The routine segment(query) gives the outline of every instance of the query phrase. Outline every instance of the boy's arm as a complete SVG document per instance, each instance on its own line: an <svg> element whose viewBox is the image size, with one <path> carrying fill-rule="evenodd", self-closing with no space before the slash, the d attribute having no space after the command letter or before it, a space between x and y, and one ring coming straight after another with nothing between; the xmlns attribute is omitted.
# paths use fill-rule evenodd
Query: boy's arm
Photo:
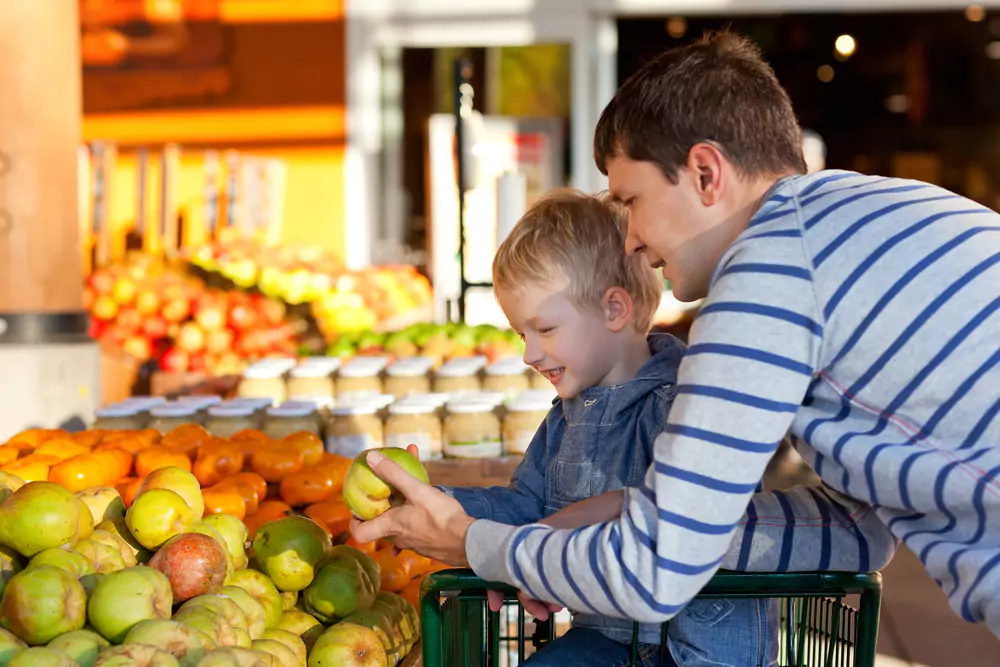
<svg viewBox="0 0 1000 667"><path fill-rule="evenodd" d="M539 521L544 515L545 475L546 471L545 456L547 449L547 424L543 421L528 447L522 460L514 471L510 484L506 487L449 487L439 486L438 488L458 501L469 516L475 519L485 519L512 526L519 526Z"/></svg>
<svg viewBox="0 0 1000 667"><path fill-rule="evenodd" d="M721 271L692 329L692 345L681 365L677 394L664 434L657 438L654 461L641 488L625 490L623 512L615 521L575 530L557 530L540 525L511 529L480 520L469 526L465 549L472 568L484 579L509 582L537 599L557 602L570 608L649 622L668 621L699 592L721 565L768 462L788 430L819 367L824 320L813 289L811 267L799 237L768 237L762 245L744 244L732 254L728 269L740 265L740 270Z"/></svg>

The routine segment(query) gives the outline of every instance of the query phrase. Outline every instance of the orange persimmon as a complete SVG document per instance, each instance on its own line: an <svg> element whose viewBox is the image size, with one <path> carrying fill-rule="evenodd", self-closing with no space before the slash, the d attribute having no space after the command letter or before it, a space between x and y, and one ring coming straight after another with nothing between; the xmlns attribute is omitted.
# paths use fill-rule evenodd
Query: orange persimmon
<svg viewBox="0 0 1000 667"><path fill-rule="evenodd" d="M326 500L334 493L334 482L326 472L319 470L305 470L285 476L280 483L280 498L292 506L308 505Z"/></svg>
<svg viewBox="0 0 1000 667"><path fill-rule="evenodd" d="M0 470L16 475L26 482L39 481L47 481L49 476L49 472L52 465L60 462L59 459L49 456L37 456L33 454L29 455L11 462L0 467Z"/></svg>
<svg viewBox="0 0 1000 667"><path fill-rule="evenodd" d="M231 477L222 480L212 488L220 489L231 490L239 494L244 501L245 509L245 514L249 515L257 512L261 500L252 484L246 481L236 480Z"/></svg>
<svg viewBox="0 0 1000 667"><path fill-rule="evenodd" d="M101 442L103 438L108 431L101 429L93 429L70 434L69 439L73 442L85 446L89 449L91 449Z"/></svg>
<svg viewBox="0 0 1000 667"><path fill-rule="evenodd" d="M198 424L191 423L179 425L163 436L160 442L161 447L168 449L182 452L193 460L196 456L200 445L212 437L204 427Z"/></svg>
<svg viewBox="0 0 1000 667"><path fill-rule="evenodd" d="M338 535L345 532L349 529L350 520L352 516L350 511L342 501L326 500L312 504L305 508L304 514L318 523L326 526L333 535Z"/></svg>
<svg viewBox="0 0 1000 667"><path fill-rule="evenodd" d="M235 481L247 484L253 488L256 494L258 501L263 502L267 497L268 488L266 480L258 474L253 472L246 471L239 472L226 478L224 481Z"/></svg>
<svg viewBox="0 0 1000 667"><path fill-rule="evenodd" d="M198 451L192 470L195 476L203 486L210 486L219 482L228 476L239 472L243 466L244 454L236 444L222 438L212 438L202 443Z"/></svg>
<svg viewBox="0 0 1000 667"><path fill-rule="evenodd" d="M415 608L420 609L420 588L424 577L422 575L411 580L399 593L399 596L411 603Z"/></svg>
<svg viewBox="0 0 1000 667"><path fill-rule="evenodd" d="M191 459L184 452L158 447L150 447L139 452L135 459L135 471L138 477L143 478L155 469L171 466L175 466L190 472L192 467Z"/></svg>
<svg viewBox="0 0 1000 667"><path fill-rule="evenodd" d="M402 550L398 557L406 563L410 572L411 576L420 576L425 575L431 571L435 565L434 561L409 550Z"/></svg>
<svg viewBox="0 0 1000 667"><path fill-rule="evenodd" d="M354 547L359 550L370 555L374 554L377 550L377 543L374 541L363 543L358 543L355 539L353 535L351 535L345 544Z"/></svg>
<svg viewBox="0 0 1000 667"><path fill-rule="evenodd" d="M286 503L279 501L269 500L261 503L256 513L246 516L244 521L252 539L256 532L256 530L265 524L287 516L293 513L291 508Z"/></svg>
<svg viewBox="0 0 1000 667"><path fill-rule="evenodd" d="M297 447L302 454L303 462L306 467L314 466L318 464L322 461L324 453L324 443L316 434L308 431L296 432L284 437L280 442L285 444L289 444Z"/></svg>
<svg viewBox="0 0 1000 667"><path fill-rule="evenodd" d="M371 557L379 564L381 571L381 590L397 593L404 589L411 579L410 567L406 560L394 555L391 548L378 550Z"/></svg>
<svg viewBox="0 0 1000 667"><path fill-rule="evenodd" d="M114 435L110 435L104 439L101 443L94 447L94 451L98 451L110 449L120 449L128 452L133 455L150 447L152 443L138 434L140 432L121 432Z"/></svg>
<svg viewBox="0 0 1000 667"><path fill-rule="evenodd" d="M0 449L0 465L5 465L14 461L20 456L20 452L17 448L2 446Z"/></svg>
<svg viewBox="0 0 1000 667"><path fill-rule="evenodd" d="M43 443L36 448L33 453L41 455L51 455L63 460L91 452L91 447L75 442L67 438L54 438Z"/></svg>
<svg viewBox="0 0 1000 667"><path fill-rule="evenodd" d="M129 477L121 479L114 483L114 487L122 498L125 505L129 507L137 494L143 480L143 478L135 477Z"/></svg>
<svg viewBox="0 0 1000 667"><path fill-rule="evenodd" d="M242 520L246 516L247 506L239 490L234 487L222 487L215 486L203 489L202 493L205 505L205 514L230 514Z"/></svg>
<svg viewBox="0 0 1000 667"><path fill-rule="evenodd" d="M58 437L69 437L69 433L62 429L47 429L33 428L21 432L8 439L7 446L15 445L22 450L32 450L49 440Z"/></svg>
<svg viewBox="0 0 1000 667"><path fill-rule="evenodd" d="M251 468L268 482L277 483L287 475L300 471L303 467L303 456L300 450L294 445L278 443L256 449L251 456Z"/></svg>
<svg viewBox="0 0 1000 667"><path fill-rule="evenodd" d="M61 485L73 493L94 486L103 486L115 480L115 462L110 463L111 469L109 469L109 462L91 453L86 453L62 461L51 467L49 471L48 480Z"/></svg>

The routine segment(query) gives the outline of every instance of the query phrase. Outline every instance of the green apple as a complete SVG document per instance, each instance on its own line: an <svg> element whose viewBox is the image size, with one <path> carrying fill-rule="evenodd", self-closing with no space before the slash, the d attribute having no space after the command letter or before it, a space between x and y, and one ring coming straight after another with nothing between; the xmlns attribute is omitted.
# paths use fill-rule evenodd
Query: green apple
<svg viewBox="0 0 1000 667"><path fill-rule="evenodd" d="M82 667L92 667L101 651L110 646L109 642L95 632L85 629L81 629L58 636L49 643L48 647L62 651L68 655ZM2 658L0 658L0 664L4 664Z"/></svg>
<svg viewBox="0 0 1000 667"><path fill-rule="evenodd" d="M79 667L79 664L62 651L53 648L41 647L36 647L24 650L19 653L8 663L8 667Z"/></svg>
<svg viewBox="0 0 1000 667"><path fill-rule="evenodd" d="M354 515L363 520L370 520L386 511L396 502L400 500L395 497L395 490L376 475L371 469L367 461L367 456L372 450L365 450L355 458L346 475L343 488L343 498L348 508ZM428 473L419 460L404 449L389 447L376 450L392 460L411 475L425 483L429 482Z"/></svg>
<svg viewBox="0 0 1000 667"><path fill-rule="evenodd" d="M369 609L375 601L375 590L368 576L357 561L348 557L332 557L320 566L313 581L304 592L303 599L310 612L321 621L328 622L350 615L356 611Z"/></svg>
<svg viewBox="0 0 1000 667"><path fill-rule="evenodd" d="M122 498L117 490L111 487L103 486L97 486L78 491L76 494L88 508L91 513L95 526L106 520L124 517L126 509Z"/></svg>
<svg viewBox="0 0 1000 667"><path fill-rule="evenodd" d="M341 622L326 630L316 641L309 656L308 667L385 667L388 663L384 647L377 634L369 628L351 623Z"/></svg>
<svg viewBox="0 0 1000 667"><path fill-rule="evenodd" d="M317 523L308 518L297 516L289 516L267 523L258 529L253 540L253 552L261 571L271 579L277 589L284 592L296 592L304 589L313 581L316 565L328 555L332 547L331 538Z"/></svg>

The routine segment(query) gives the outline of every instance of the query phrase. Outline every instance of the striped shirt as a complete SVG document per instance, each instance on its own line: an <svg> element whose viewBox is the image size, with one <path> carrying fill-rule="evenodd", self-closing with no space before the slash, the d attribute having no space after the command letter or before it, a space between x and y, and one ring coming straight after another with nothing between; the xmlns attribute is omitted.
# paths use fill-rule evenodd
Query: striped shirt
<svg viewBox="0 0 1000 667"><path fill-rule="evenodd" d="M785 434L830 488L874 507L877 518L917 554L963 619L985 622L1000 636L1000 418L1000 214L930 184L835 171L779 180L716 269L708 296L691 332L691 346L680 367L677 397L642 487L628 490L619 520L569 531L534 525L516 528L480 521L471 526L466 544L471 566L486 579L508 581L532 595L568 606L655 623L672 618L724 564L728 568L750 557L754 520L780 519L791 511L780 500L762 512L750 499L776 446ZM778 570L791 568L794 529L770 547ZM817 569L828 565L834 537L822 529L811 536L819 540ZM743 542L734 559L725 557L735 537Z"/></svg>

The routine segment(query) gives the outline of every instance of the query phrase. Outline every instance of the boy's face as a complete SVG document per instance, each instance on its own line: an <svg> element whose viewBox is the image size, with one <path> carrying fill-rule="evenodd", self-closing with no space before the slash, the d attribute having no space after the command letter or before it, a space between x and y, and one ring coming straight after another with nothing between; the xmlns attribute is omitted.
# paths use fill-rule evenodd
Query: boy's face
<svg viewBox="0 0 1000 667"><path fill-rule="evenodd" d="M662 276L671 281L674 294L682 302L694 301L706 296L713 271L727 248L738 233L733 231L730 217L724 205L705 206L704 186L699 188L698 175L688 169L679 170L677 184L670 183L655 163L635 160L616 155L607 162L609 187L614 196L625 204L628 214L628 231L626 241L626 253L642 252L652 266L662 269Z"/></svg>
<svg viewBox="0 0 1000 667"><path fill-rule="evenodd" d="M558 395L565 399L573 397L590 387L603 384L614 365L618 342L597 309L580 309L566 293L567 281L561 281L557 284L528 283L514 293L498 289L498 300L513 329L521 336L525 343L524 362L542 373L553 385Z"/></svg>

